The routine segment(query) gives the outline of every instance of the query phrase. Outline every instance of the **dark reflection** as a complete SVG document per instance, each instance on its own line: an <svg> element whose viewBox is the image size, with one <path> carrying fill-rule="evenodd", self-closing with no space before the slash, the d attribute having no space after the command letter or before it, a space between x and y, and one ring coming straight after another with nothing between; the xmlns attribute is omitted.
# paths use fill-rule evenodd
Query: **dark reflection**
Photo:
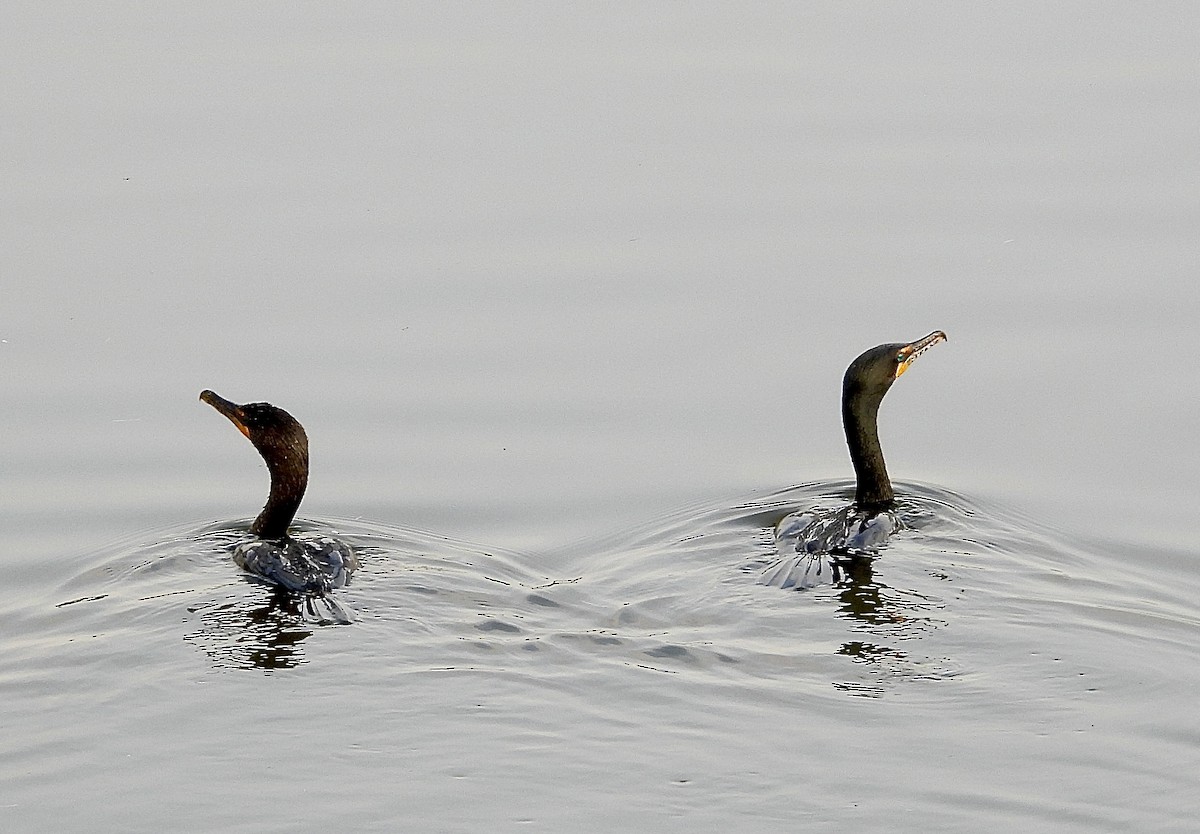
<svg viewBox="0 0 1200 834"><path fill-rule="evenodd" d="M882 586L874 581L873 558L859 555L836 557L831 560L833 584L839 588L838 598L841 604L838 614L872 626L888 624L893 620L894 612L889 612L881 594ZM839 648L838 653L864 662L877 662L881 659L903 657L902 653L890 648L860 641L848 641Z"/></svg>
<svg viewBox="0 0 1200 834"><path fill-rule="evenodd" d="M281 587L270 589L266 604L243 598L223 603L215 603L190 609L201 617L201 629L193 634L185 635L185 639L195 643L219 666L247 669L253 668L268 671L292 668L305 661L301 643L312 634L312 629L305 620L301 600Z"/></svg>
<svg viewBox="0 0 1200 834"><path fill-rule="evenodd" d="M939 608L940 604L913 591L900 592L875 579L874 558L865 556L842 556L832 560L833 578L839 602L838 615L856 622L859 628L878 638L910 639L943 624L926 614L929 609ZM919 672L917 666L907 653L881 642L860 639L845 641L836 652L889 676L908 677L941 677L927 669ZM877 684L846 682L838 686L858 695L875 697L883 693Z"/></svg>
<svg viewBox="0 0 1200 834"><path fill-rule="evenodd" d="M886 621L886 614L880 615L884 604L880 594L882 586L874 581L873 558L859 555L834 557L831 561L833 584L840 589L838 597L842 604L839 609L840 613L869 624L878 624L882 621Z"/></svg>
<svg viewBox="0 0 1200 834"><path fill-rule="evenodd" d="M838 654L870 662L876 662L882 660L904 660L907 656L903 652L887 647L863 641L851 641L846 643L838 650Z"/></svg>
<svg viewBox="0 0 1200 834"><path fill-rule="evenodd" d="M838 589L837 599L841 602L838 614L868 626L872 633L885 633L901 638L914 636L918 633L932 630L943 624L926 613L942 607L940 602L911 590L904 591L890 587L877 579L874 570L874 556L841 556L831 560L833 585Z"/></svg>
<svg viewBox="0 0 1200 834"><path fill-rule="evenodd" d="M848 641L839 648L837 653L856 662L867 664L880 676L875 682L861 680L857 681L833 681L834 687L851 695L875 698L882 697L886 692L885 682L887 675L903 676L909 659L905 653L892 648L865 641Z"/></svg>

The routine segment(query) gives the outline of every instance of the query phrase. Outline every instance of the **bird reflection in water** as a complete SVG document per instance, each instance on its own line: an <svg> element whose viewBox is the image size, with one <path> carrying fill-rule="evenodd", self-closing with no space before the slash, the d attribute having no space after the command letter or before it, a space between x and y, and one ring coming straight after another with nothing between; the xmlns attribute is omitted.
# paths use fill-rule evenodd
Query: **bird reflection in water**
<svg viewBox="0 0 1200 834"><path fill-rule="evenodd" d="M911 657L909 653L886 644L895 641L910 640L946 624L929 613L944 607L941 602L913 591L900 591L881 582L875 577L873 556L856 555L834 559L832 563L833 584L839 601L838 616L852 621L856 630L869 634L872 639L845 640L836 652L872 669L872 680L834 683L837 687L856 695L876 697L884 693L886 680L894 678L917 679L939 679L951 676L951 672L943 666L943 662Z"/></svg>
<svg viewBox="0 0 1200 834"><path fill-rule="evenodd" d="M252 599L241 598L192 607L189 611L200 615L201 628L184 638L197 644L217 666L268 671L293 668L306 661L301 643L313 633L302 612L302 600L282 587L263 588L266 599L258 595Z"/></svg>

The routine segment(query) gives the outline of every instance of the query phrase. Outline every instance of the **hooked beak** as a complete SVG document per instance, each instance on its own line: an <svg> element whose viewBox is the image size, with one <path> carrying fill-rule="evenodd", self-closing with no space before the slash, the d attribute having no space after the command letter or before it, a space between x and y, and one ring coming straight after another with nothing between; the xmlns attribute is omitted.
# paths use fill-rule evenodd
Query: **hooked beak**
<svg viewBox="0 0 1200 834"><path fill-rule="evenodd" d="M211 390L206 389L200 393L199 399L208 404L230 420L245 436L249 439L249 430L241 418L241 409L239 405L221 397Z"/></svg>
<svg viewBox="0 0 1200 834"><path fill-rule="evenodd" d="M901 348L898 355L898 362L894 378L899 378L919 355L937 343L948 340L946 334L941 331L934 331L926 336Z"/></svg>

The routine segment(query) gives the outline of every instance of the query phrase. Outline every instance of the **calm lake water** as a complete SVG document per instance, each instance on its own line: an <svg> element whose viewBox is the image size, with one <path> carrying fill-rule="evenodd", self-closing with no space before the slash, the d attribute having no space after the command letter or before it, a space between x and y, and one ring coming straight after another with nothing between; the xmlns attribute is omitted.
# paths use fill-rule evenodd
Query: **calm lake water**
<svg viewBox="0 0 1200 834"><path fill-rule="evenodd" d="M795 830L1180 831L1196 825L1200 727L1193 701L1200 686L1194 342L1200 256L1200 6L1070 3L979 8L948 4L461 6L366 3L346 6L158 5L107 11L41 4L13 4L0 31L0 281L0 354L6 390L0 416L0 728L0 828L6 831L118 830L599 831ZM791 509L843 502L852 490L837 401L843 369L865 347L948 332L893 389L881 409L882 438L906 523L865 580L787 592L761 583L774 558L771 525ZM338 598L356 617L352 626L314 626L237 572L227 552L266 497L267 472L247 442L197 398L201 389L283 405L308 427L314 466L301 526L340 533L360 548L364 567Z"/></svg>

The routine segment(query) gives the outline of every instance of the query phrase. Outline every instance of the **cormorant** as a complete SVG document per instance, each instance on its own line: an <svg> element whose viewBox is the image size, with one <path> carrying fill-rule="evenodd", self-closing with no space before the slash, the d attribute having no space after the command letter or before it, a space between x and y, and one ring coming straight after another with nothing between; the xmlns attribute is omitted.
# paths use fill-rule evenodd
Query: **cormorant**
<svg viewBox="0 0 1200 834"><path fill-rule="evenodd" d="M842 412L846 439L856 476L855 502L832 513L801 511L787 516L775 526L776 543L783 560L764 575L764 583L786 587L806 587L819 581L825 555L833 556L835 571L839 560L871 555L883 545L900 523L894 512L894 491L887 472L878 434L877 417L880 403L891 386L921 353L947 338L943 331L936 331L914 342L883 344L865 351L850 364L843 377Z"/></svg>
<svg viewBox="0 0 1200 834"><path fill-rule="evenodd" d="M306 490L309 470L308 440L302 425L285 410L264 402L239 404L226 400L210 390L204 390L199 397L226 417L248 438L264 459L270 475L270 492L267 502L248 530L256 538L237 544L233 553L234 561L248 572L307 598L324 598L336 618L345 618L341 608L327 596L330 590L345 585L358 564L354 550L346 543L328 536L290 537L288 530Z"/></svg>

